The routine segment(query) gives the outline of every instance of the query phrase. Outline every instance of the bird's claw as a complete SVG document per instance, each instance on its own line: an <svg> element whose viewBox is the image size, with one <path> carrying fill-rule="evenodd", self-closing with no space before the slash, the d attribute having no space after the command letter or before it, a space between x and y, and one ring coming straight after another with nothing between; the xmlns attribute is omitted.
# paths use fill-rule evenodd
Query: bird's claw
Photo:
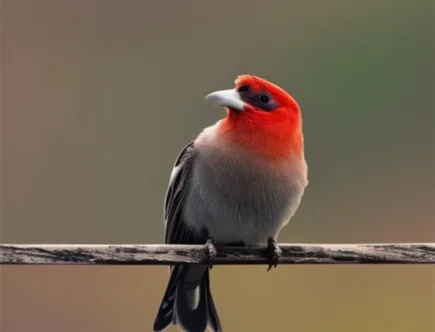
<svg viewBox="0 0 435 332"><path fill-rule="evenodd" d="M276 241L273 238L269 238L268 241L267 253L268 255L269 265L267 271L271 270L272 266L276 268L279 262L279 259L281 255L282 251L278 246Z"/></svg>
<svg viewBox="0 0 435 332"><path fill-rule="evenodd" d="M208 252L209 263L208 264L209 269L212 269L214 260L216 258L217 254L217 250L215 246L214 238L211 236L209 236L207 241L206 244Z"/></svg>

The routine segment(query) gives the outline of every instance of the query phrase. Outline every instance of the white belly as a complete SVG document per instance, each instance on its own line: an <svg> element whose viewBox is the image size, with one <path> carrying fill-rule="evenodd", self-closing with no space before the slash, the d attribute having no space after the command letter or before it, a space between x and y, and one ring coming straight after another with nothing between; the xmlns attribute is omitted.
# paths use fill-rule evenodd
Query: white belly
<svg viewBox="0 0 435 332"><path fill-rule="evenodd" d="M232 153L227 154L218 150L207 150L200 153L195 163L191 184L184 211L186 221L195 229L206 228L209 234L213 236L216 243L237 243L242 242L248 245L265 244L269 237L276 239L283 226L288 223L298 207L306 185L307 169L304 159L283 161L281 165L260 163L246 156Z"/></svg>

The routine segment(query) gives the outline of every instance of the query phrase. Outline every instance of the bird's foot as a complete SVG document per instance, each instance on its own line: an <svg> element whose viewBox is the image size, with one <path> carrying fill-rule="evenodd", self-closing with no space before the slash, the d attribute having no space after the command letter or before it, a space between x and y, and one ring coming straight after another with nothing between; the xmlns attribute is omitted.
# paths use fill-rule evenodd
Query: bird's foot
<svg viewBox="0 0 435 332"><path fill-rule="evenodd" d="M267 253L269 262L269 266L267 270L268 272L272 267L277 267L282 251L278 246L276 241L273 238L269 237L268 242Z"/></svg>
<svg viewBox="0 0 435 332"><path fill-rule="evenodd" d="M217 250L215 246L215 242L213 236L209 236L207 241L206 244L208 252L209 263L208 264L209 269L212 269L214 260L216 258L217 254Z"/></svg>

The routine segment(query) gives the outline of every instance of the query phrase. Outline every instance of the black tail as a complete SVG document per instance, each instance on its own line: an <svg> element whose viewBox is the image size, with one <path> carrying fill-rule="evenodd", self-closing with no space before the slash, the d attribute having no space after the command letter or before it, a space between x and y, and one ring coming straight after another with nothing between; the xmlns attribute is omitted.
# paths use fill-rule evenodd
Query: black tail
<svg viewBox="0 0 435 332"><path fill-rule="evenodd" d="M204 332L209 324L214 332L223 332L220 323L210 290L209 271L207 267L199 265L177 265L172 270L169 282L157 315L154 324L154 332L162 331L168 327L171 323L178 324L186 332Z"/></svg>

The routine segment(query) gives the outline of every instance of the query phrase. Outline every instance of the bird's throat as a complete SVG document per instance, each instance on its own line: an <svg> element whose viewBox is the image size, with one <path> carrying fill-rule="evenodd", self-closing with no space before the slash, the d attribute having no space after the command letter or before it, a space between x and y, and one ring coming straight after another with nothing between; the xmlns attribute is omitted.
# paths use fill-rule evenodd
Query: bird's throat
<svg viewBox="0 0 435 332"><path fill-rule="evenodd" d="M303 151L304 145L300 122L290 121L283 121L267 122L267 119L262 122L247 118L245 114L233 114L233 112L229 112L228 116L220 123L219 134L223 136L232 143L239 146L246 151L276 160L288 158L292 156L303 156Z"/></svg>

